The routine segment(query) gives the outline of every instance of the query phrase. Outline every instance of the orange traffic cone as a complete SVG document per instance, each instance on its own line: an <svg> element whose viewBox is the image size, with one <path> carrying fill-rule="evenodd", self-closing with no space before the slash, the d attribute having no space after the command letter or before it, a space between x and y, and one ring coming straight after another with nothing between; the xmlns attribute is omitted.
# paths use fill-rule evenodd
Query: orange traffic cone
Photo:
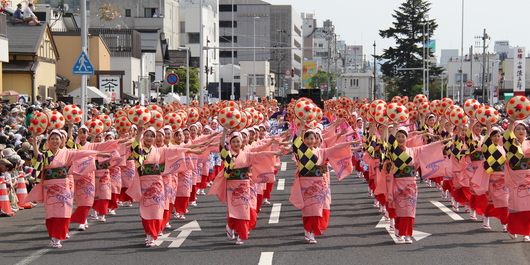
<svg viewBox="0 0 530 265"><path fill-rule="evenodd" d="M0 214L3 215L5 214L9 216L14 216L14 214L11 208L10 202L9 200L8 193L6 185L6 181L3 175L1 176L0 177L0 208L1 212Z"/></svg>
<svg viewBox="0 0 530 265"><path fill-rule="evenodd" d="M18 182L16 192L19 202L18 201L19 209L30 209L34 206L30 203L23 203L26 198L28 194L25 181L24 174L20 173L18 177Z"/></svg>

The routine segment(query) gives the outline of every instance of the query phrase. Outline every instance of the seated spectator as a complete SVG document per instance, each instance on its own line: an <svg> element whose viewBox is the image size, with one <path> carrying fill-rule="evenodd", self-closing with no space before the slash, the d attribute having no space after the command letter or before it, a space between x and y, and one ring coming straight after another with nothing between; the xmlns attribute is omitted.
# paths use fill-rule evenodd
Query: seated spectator
<svg viewBox="0 0 530 265"><path fill-rule="evenodd" d="M15 12L13 13L12 18L12 22L13 24L18 23L22 23L24 22L22 12L22 8L21 10L22 5L19 3L18 5L17 3L17 8Z"/></svg>
<svg viewBox="0 0 530 265"><path fill-rule="evenodd" d="M41 24L38 20L36 16L32 11L33 5L32 3L29 3L24 10L23 14L23 18L24 22L28 22L32 21L36 23L37 26L41 26Z"/></svg>

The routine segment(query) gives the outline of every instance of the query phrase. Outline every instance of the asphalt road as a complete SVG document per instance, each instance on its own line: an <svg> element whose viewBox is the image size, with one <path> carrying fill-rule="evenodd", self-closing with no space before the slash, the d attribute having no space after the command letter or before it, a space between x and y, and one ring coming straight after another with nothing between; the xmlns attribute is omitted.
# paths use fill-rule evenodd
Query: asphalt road
<svg viewBox="0 0 530 265"><path fill-rule="evenodd" d="M332 180L332 195L333 199L329 227L322 236L317 237L318 244L308 244L304 241L301 212L289 203L290 188L293 183L295 164L286 156L281 159L286 163L286 170L278 173L277 180L285 179L284 190L279 190L279 180L273 192L270 206L263 206L256 229L251 232L244 245L238 246L226 238L225 231L226 220L225 215L226 209L215 196L198 196L198 207L192 207L184 220L171 219L172 230L177 230L183 226L182 231L166 230L166 240L156 247L146 248L137 204L130 208L118 208L116 216L109 216L106 223L90 222L90 228L83 232L75 232L75 224L71 225L71 238L63 242L63 248L51 250L44 222L44 210L41 204L35 209L19 211L14 217L0 218L0 264L202 264L427 264L530 264L530 244L522 243L522 237L511 241L496 218L491 220L492 231L483 231L481 221L469 221L469 214L461 212L452 217L431 203L440 202L447 207L450 203L440 198L440 191L420 184L415 230L415 240L413 244L396 244L383 225L388 224L381 220L382 216L373 206L373 198L367 197L367 184L353 174L342 181ZM279 210L279 219L270 221L272 208ZM459 216L464 220L453 220Z"/></svg>

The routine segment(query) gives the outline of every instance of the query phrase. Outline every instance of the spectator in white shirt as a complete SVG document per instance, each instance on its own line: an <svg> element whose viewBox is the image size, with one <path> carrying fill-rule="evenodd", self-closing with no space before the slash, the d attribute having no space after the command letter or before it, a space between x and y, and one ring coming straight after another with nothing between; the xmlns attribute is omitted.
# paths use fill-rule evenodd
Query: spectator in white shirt
<svg viewBox="0 0 530 265"><path fill-rule="evenodd" d="M33 13L31 9L33 8L33 4L31 3L29 3L24 10L23 14L23 18L24 22L27 22L34 21L38 27L39 26L42 24L37 20L37 18L34 13Z"/></svg>

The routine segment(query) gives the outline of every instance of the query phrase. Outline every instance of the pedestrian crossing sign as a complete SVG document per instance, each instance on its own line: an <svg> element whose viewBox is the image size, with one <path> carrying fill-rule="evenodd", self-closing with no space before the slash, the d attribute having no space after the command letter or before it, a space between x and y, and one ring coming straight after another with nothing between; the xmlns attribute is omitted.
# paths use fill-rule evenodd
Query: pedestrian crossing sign
<svg viewBox="0 0 530 265"><path fill-rule="evenodd" d="M93 75L94 73L94 68L87 55L84 51L82 51L73 68L73 74L76 75Z"/></svg>

